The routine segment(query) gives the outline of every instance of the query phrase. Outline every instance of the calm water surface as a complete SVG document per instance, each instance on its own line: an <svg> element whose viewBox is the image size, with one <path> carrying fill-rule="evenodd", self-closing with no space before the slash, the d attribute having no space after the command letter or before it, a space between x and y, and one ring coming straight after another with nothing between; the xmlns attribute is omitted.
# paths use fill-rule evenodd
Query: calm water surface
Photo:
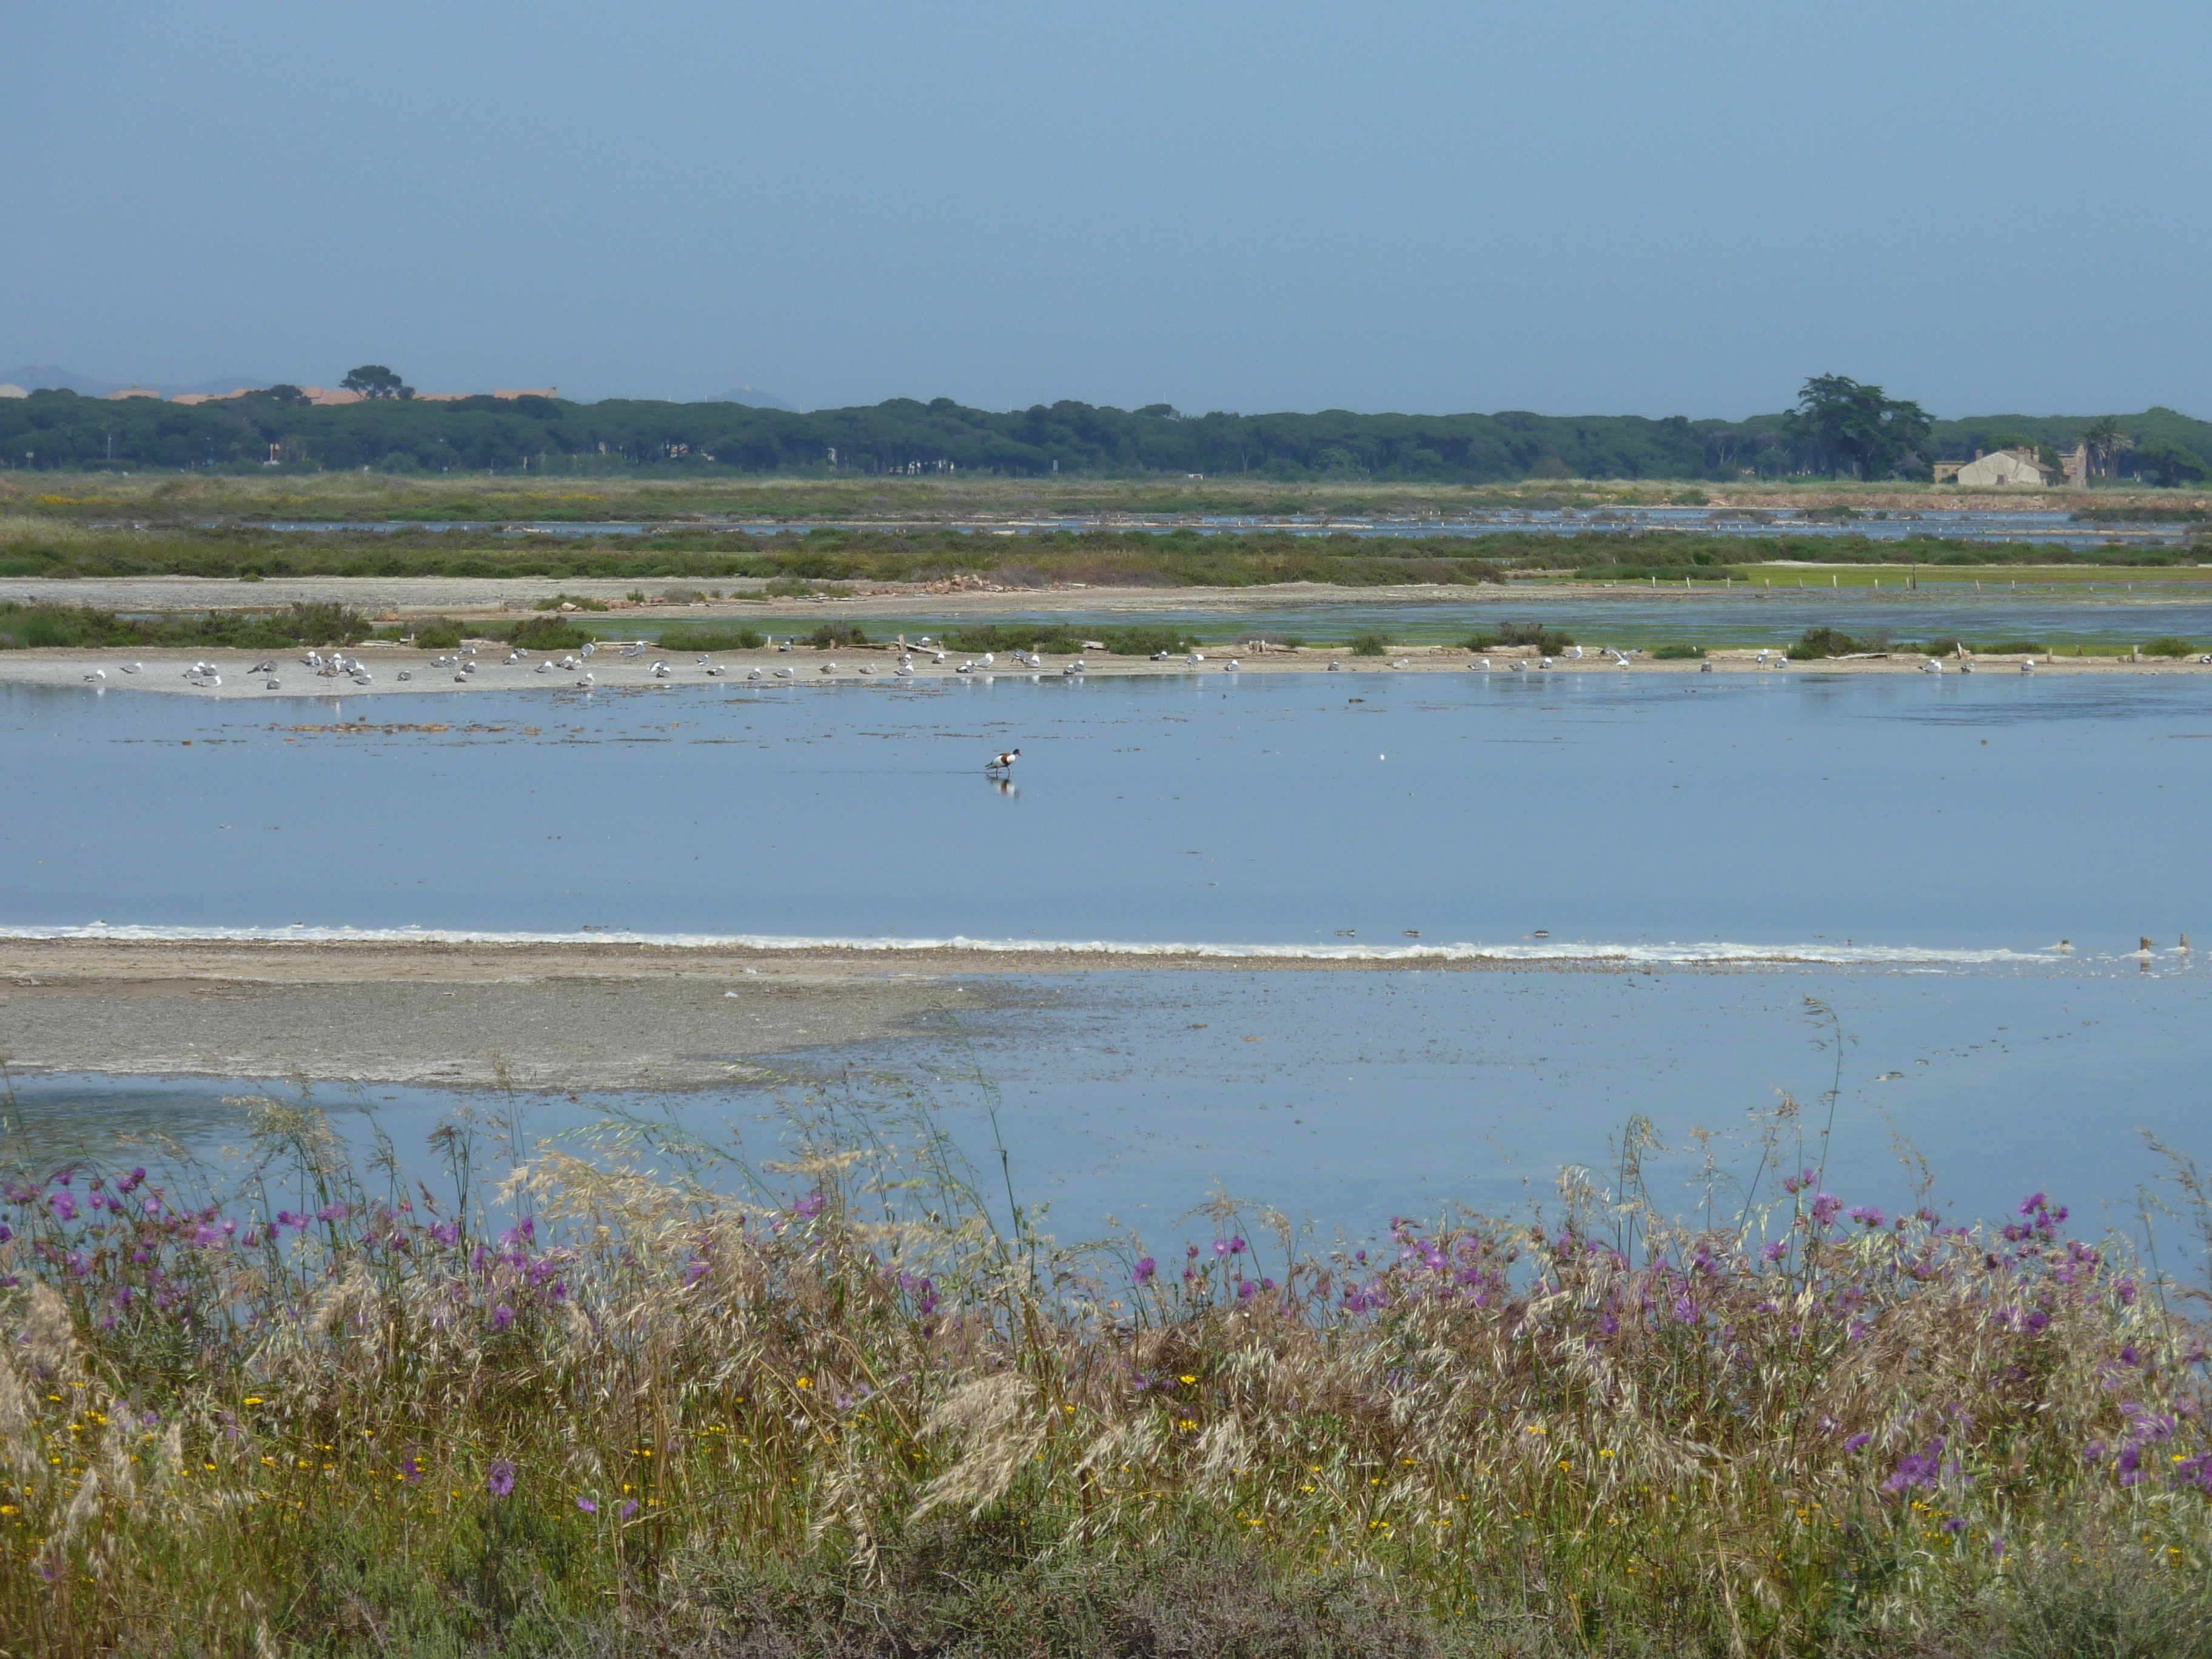
<svg viewBox="0 0 2212 1659"><path fill-rule="evenodd" d="M2090 955L2191 930L2212 944L2201 848L2212 814L2212 683L2193 678L1396 675L1378 672L1037 684L1003 678L921 689L680 687L630 693L484 694L216 707L144 693L0 689L0 762L14 809L0 818L0 926L423 929L565 933L590 929L730 938L1079 941L1364 950L1466 944L1544 951L2040 951L2065 938ZM986 756L1024 750L1012 789L981 776Z"/></svg>

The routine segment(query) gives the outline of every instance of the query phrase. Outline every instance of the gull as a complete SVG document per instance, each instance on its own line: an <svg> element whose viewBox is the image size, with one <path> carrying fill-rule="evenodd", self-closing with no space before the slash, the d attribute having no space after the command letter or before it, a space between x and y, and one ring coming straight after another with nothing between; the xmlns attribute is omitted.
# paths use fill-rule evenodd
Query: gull
<svg viewBox="0 0 2212 1659"><path fill-rule="evenodd" d="M595 676L587 671L575 684L580 688L589 690L595 683Z"/></svg>
<svg viewBox="0 0 2212 1659"><path fill-rule="evenodd" d="M370 684L373 678L369 672L364 669L350 676L356 684L365 686Z"/></svg>
<svg viewBox="0 0 2212 1659"><path fill-rule="evenodd" d="M775 672L776 678L793 678L793 670L787 665L777 669Z"/></svg>
<svg viewBox="0 0 2212 1659"><path fill-rule="evenodd" d="M987 771L1002 773L1011 769L1020 757L1021 750L1017 748L1012 750L1002 752L994 757L987 764Z"/></svg>
<svg viewBox="0 0 2212 1659"><path fill-rule="evenodd" d="M1340 664L1335 659L1331 659L1327 666L1327 672L1340 672Z"/></svg>
<svg viewBox="0 0 2212 1659"><path fill-rule="evenodd" d="M1490 659L1486 656L1480 659L1480 667L1482 671L1487 672L1492 671L1492 664Z"/></svg>
<svg viewBox="0 0 2212 1659"><path fill-rule="evenodd" d="M1583 647L1579 646L1574 646L1570 648L1567 654L1571 659L1579 661L1583 659L1584 654Z"/></svg>
<svg viewBox="0 0 2212 1659"><path fill-rule="evenodd" d="M708 663L710 659L709 653L701 652L696 659L697 665L703 665Z"/></svg>
<svg viewBox="0 0 2212 1659"><path fill-rule="evenodd" d="M1205 659L1202 653L1194 650L1188 654L1187 660L1190 665L1195 666L1202 663Z"/></svg>
<svg viewBox="0 0 2212 1659"><path fill-rule="evenodd" d="M580 655L584 658L588 658L595 653L597 646L595 641L587 643L581 649Z"/></svg>
<svg viewBox="0 0 2212 1659"><path fill-rule="evenodd" d="M757 666L750 670L747 677L749 681L757 681L763 678L763 671Z"/></svg>
<svg viewBox="0 0 2212 1659"><path fill-rule="evenodd" d="M398 681L404 682L411 681L411 672L403 670L398 672L396 677Z"/></svg>
<svg viewBox="0 0 2212 1659"><path fill-rule="evenodd" d="M520 653L511 651L509 654L503 659L503 665L514 665L520 661Z"/></svg>
<svg viewBox="0 0 2212 1659"><path fill-rule="evenodd" d="M219 689L222 684L219 675L211 674L199 683L206 689Z"/></svg>
<svg viewBox="0 0 2212 1659"><path fill-rule="evenodd" d="M263 688L271 690L276 690L281 689L281 683L277 678L270 678L264 680ZM407 678L403 674L401 678Z"/></svg>
<svg viewBox="0 0 2212 1659"><path fill-rule="evenodd" d="M1224 672L1233 672L1241 670L1241 659L1232 658L1224 666Z"/></svg>
<svg viewBox="0 0 2212 1659"><path fill-rule="evenodd" d="M994 665L995 659L994 653L988 652L979 659L978 665L987 669Z"/></svg>
<svg viewBox="0 0 2212 1659"><path fill-rule="evenodd" d="M142 672L143 665L137 662L134 662L130 664L123 665L120 672L127 675L135 675Z"/></svg>
<svg viewBox="0 0 2212 1659"><path fill-rule="evenodd" d="M1714 665L1710 660L1699 662L1699 672L1703 673L1711 673L1715 672Z"/></svg>
<svg viewBox="0 0 2212 1659"><path fill-rule="evenodd" d="M973 661L968 661L959 665L955 669L956 673L964 675L972 674L975 670L975 665Z"/></svg>
<svg viewBox="0 0 2212 1659"><path fill-rule="evenodd" d="M83 676L84 680L88 682L104 681L107 677L104 668L95 668L94 671Z"/></svg>
<svg viewBox="0 0 2212 1659"><path fill-rule="evenodd" d="M946 659L946 653L942 650L938 650L933 653L933 662L939 665L943 664Z"/></svg>
<svg viewBox="0 0 2212 1659"><path fill-rule="evenodd" d="M2033 674L2035 671L2035 663L2030 659L2022 660L2020 668L2020 672L2024 674Z"/></svg>
<svg viewBox="0 0 2212 1659"><path fill-rule="evenodd" d="M303 665L311 668L319 668L323 660L319 653L311 649L302 659Z"/></svg>
<svg viewBox="0 0 2212 1659"><path fill-rule="evenodd" d="M464 672L457 672L453 676L454 683L465 684L469 683L469 677Z"/></svg>
<svg viewBox="0 0 2212 1659"><path fill-rule="evenodd" d="M271 659L264 659L254 665L248 672L252 673L272 673L276 672L276 664Z"/></svg>
<svg viewBox="0 0 2212 1659"><path fill-rule="evenodd" d="M1964 674L1970 674L1975 672L1975 665L1970 661L1962 663L1959 672Z"/></svg>
<svg viewBox="0 0 2212 1659"><path fill-rule="evenodd" d="M857 671L859 674L865 676L872 676L874 672L872 666L864 664L859 666Z"/></svg>
<svg viewBox="0 0 2212 1659"><path fill-rule="evenodd" d="M477 653L477 647L473 644L465 644L461 648L462 655L473 656Z"/></svg>
<svg viewBox="0 0 2212 1659"><path fill-rule="evenodd" d="M708 666L704 671L708 677L720 677L725 675L727 671L726 666L721 665Z"/></svg>
<svg viewBox="0 0 2212 1659"><path fill-rule="evenodd" d="M513 657L516 659L528 659L532 653L527 649L518 646L514 647Z"/></svg>
<svg viewBox="0 0 2212 1659"><path fill-rule="evenodd" d="M915 678L915 671L910 664L902 663L896 672L898 678ZM758 672L755 670L754 678L758 678Z"/></svg>
<svg viewBox="0 0 2212 1659"><path fill-rule="evenodd" d="M472 675L476 671L477 665L473 661L462 664L462 672L465 675Z"/></svg>
<svg viewBox="0 0 2212 1659"><path fill-rule="evenodd" d="M647 642L640 641L624 647L621 653L625 658L634 657L643 653L647 648Z"/></svg>
<svg viewBox="0 0 2212 1659"><path fill-rule="evenodd" d="M551 672L552 665L547 661L541 660L535 672L540 674L544 674Z"/></svg>
<svg viewBox="0 0 2212 1659"><path fill-rule="evenodd" d="M665 661L657 661L652 665L651 673L655 678L665 678L669 677L671 672Z"/></svg>
<svg viewBox="0 0 2212 1659"><path fill-rule="evenodd" d="M1063 676L1071 676L1080 675L1087 671L1087 665L1081 658L1077 658L1063 666Z"/></svg>
<svg viewBox="0 0 2212 1659"><path fill-rule="evenodd" d="M819 672L825 674L836 673L838 665L833 661L821 665Z"/></svg>
<svg viewBox="0 0 2212 1659"><path fill-rule="evenodd" d="M1546 669L1552 669L1554 665L1553 659L1548 656L1540 658L1540 666Z"/></svg>
<svg viewBox="0 0 2212 1659"><path fill-rule="evenodd" d="M1939 675L1943 672L1942 665L1940 660L1931 658L1922 665L1920 672Z"/></svg>
<svg viewBox="0 0 2212 1659"><path fill-rule="evenodd" d="M1164 662L1171 659L1172 653L1165 650L1154 653L1151 659L1156 662Z"/></svg>
<svg viewBox="0 0 2212 1659"><path fill-rule="evenodd" d="M1526 672L1526 664L1523 660L1516 659L1510 665L1511 671L1516 672Z"/></svg>

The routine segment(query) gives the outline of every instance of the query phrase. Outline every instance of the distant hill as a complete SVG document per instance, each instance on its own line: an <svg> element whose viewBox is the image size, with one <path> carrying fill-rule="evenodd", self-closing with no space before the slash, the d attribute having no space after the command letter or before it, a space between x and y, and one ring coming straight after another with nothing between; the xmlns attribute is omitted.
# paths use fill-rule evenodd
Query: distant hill
<svg viewBox="0 0 2212 1659"><path fill-rule="evenodd" d="M747 386L735 388L720 393L714 401L736 404L750 407L769 409L786 412L799 412L794 405L777 395L762 389Z"/></svg>
<svg viewBox="0 0 2212 1659"><path fill-rule="evenodd" d="M185 394L226 395L243 387L262 389L276 383L268 378L246 375L219 378L191 385L174 385L161 382L96 381L53 365L27 365L0 372L0 384L14 384L31 392L40 389L66 389L82 396L96 397L139 383L167 398Z"/></svg>

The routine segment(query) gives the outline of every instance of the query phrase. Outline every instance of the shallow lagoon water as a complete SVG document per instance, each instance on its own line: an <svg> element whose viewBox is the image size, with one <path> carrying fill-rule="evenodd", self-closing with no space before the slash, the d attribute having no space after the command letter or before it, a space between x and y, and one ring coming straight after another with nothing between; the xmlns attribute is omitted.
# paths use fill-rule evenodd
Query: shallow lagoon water
<svg viewBox="0 0 2212 1659"><path fill-rule="evenodd" d="M1005 1145L1012 1191L1063 1238L1099 1237L1115 1217L1158 1247L1185 1236L1184 1214L1216 1188L1331 1232L1371 1237L1395 1214L1435 1215L1455 1202L1502 1215L1549 1200L1563 1164L1613 1179L1612 1147L1632 1115L1647 1117L1667 1150L1645 1160L1653 1200L1675 1214L1697 1211L1705 1188L1698 1130L1711 1130L1723 1211L1758 1168L1757 1121L1793 1097L1808 1158L1817 1164L1839 1039L1843 1060L1826 1184L1850 1200L1906 1210L1922 1201L1905 1146L1927 1159L1930 1200L1951 1218L1998 1217L2039 1186L2073 1206L2086 1227L2136 1228L2136 1191L2162 1173L2140 1130L2203 1158L2203 1040L2212 1013L2212 976L2166 963L2150 972L2075 964L1932 970L1790 967L1712 971L1301 974L1133 973L1034 981L1020 1008L933 1023L899 1044L793 1055L794 1075L827 1079L840 1097L888 1099L878 1073L921 1089L1004 1213L995 1147ZM284 1081L19 1079L15 1128L48 1164L159 1130L207 1154L244 1140L245 1114L226 1097L292 1091ZM785 1126L771 1090L751 1088L628 1101L524 1095L513 1102L526 1144L603 1121L611 1104L774 1158ZM381 1127L414 1172L435 1180L426 1137L462 1097L418 1089L371 1086L315 1091L358 1148Z"/></svg>
<svg viewBox="0 0 2212 1659"><path fill-rule="evenodd" d="M1031 682L1011 678L775 690L696 685L623 694L530 693L217 706L143 693L0 690L0 759L20 805L0 821L0 927L429 930L846 940L999 940L1363 951L1472 945L1535 953L1926 955L2041 951L2064 938L2090 955L2212 929L2198 859L2212 808L2212 684L2192 677L1395 674ZM1017 745L1024 752L1011 789L981 776L985 757Z"/></svg>
<svg viewBox="0 0 2212 1659"><path fill-rule="evenodd" d="M1990 1215L2038 1184L2119 1217L2154 1169L2136 1132L2148 1127L2201 1156L2208 983L2178 934L2207 935L2202 829L2212 817L2212 688L2192 678L1395 675L1353 675L750 690L725 687L219 707L148 695L0 690L0 753L22 805L0 822L0 924L22 930L343 930L1011 941L1395 953L1450 945L1610 960L1478 972L1114 973L1040 980L1039 1006L969 1016L894 1046L790 1056L799 1072L923 1077L969 1155L988 1161L994 1132L970 1078L991 1079L1018 1191L1076 1237L1116 1215L1159 1242L1213 1184L1357 1234L1453 1200L1505 1211L1546 1194L1561 1163L1595 1164L1632 1113L1679 1150L1699 1127L1732 1136L1788 1090L1816 1124L1831 1073L1805 999L1832 1006L1847 1042L1831 1187L1893 1209L1911 1191L1891 1130L1927 1154L1949 1210ZM18 1085L24 1127L100 1141L156 1126L206 1148L239 1139L234 1084L32 1079ZM740 1089L679 1100L683 1118L775 1137L773 1102ZM453 1097L378 1087L365 1091L403 1146L416 1146ZM593 1103L531 1097L523 1109L532 1135L591 1121ZM1655 1159L1656 1196L1689 1206L1693 1154ZM1012 793L979 775L983 755L1018 744L1025 754Z"/></svg>

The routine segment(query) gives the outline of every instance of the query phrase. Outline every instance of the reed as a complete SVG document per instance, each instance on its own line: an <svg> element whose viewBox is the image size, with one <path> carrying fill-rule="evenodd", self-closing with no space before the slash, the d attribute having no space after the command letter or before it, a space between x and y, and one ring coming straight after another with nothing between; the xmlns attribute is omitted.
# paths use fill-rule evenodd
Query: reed
<svg viewBox="0 0 2212 1659"><path fill-rule="evenodd" d="M928 1122L802 1102L792 1158L767 1168L632 1121L486 1170L481 1129L449 1123L434 1139L441 1188L404 1177L391 1147L357 1168L312 1107L258 1100L252 1156L225 1177L75 1165L9 1184L0 1239L0 1626L9 1653L1571 1653L2051 1652L2055 1632L2154 1634L2160 1652L2205 1652L2212 1466L2202 1335L2119 1243L2070 1237L2066 1209L2038 1193L1996 1227L1848 1207L1796 1159L1735 1217L1705 1226L1669 1221L1641 1190L1632 1134L1611 1186L1569 1170L1552 1214L1397 1222L1380 1249L1304 1250L1282 1217L1218 1200L1174 1247L1056 1244L1017 1206L994 1213Z"/></svg>

